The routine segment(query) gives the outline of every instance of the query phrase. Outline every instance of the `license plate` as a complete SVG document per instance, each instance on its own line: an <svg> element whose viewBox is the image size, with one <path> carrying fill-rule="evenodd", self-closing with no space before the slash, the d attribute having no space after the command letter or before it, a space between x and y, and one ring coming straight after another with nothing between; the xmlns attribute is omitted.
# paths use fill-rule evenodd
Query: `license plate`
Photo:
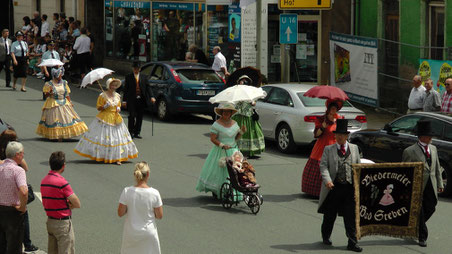
<svg viewBox="0 0 452 254"><path fill-rule="evenodd" d="M202 96L211 96L215 95L215 90L197 90L197 93L195 94Z"/></svg>

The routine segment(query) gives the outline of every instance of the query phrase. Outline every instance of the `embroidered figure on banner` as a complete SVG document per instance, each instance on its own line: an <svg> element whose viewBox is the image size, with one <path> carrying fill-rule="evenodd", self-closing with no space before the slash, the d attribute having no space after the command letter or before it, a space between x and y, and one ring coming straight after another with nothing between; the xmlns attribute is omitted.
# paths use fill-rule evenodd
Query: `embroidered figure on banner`
<svg viewBox="0 0 452 254"><path fill-rule="evenodd" d="M395 202L391 194L390 194L392 191L394 187L394 185L393 184L389 184L384 191L384 195L380 201L379 204L385 206L391 205L391 204L395 203Z"/></svg>

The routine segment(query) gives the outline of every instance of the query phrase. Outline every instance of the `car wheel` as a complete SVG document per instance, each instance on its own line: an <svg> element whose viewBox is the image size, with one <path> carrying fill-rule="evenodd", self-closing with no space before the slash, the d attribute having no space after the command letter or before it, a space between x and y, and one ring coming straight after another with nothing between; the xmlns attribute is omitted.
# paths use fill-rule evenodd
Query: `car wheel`
<svg viewBox="0 0 452 254"><path fill-rule="evenodd" d="M284 153L291 153L295 151L296 147L296 145L293 139L292 133L290 128L287 124L283 124L279 126L279 127L276 134L276 138L278 150Z"/></svg>
<svg viewBox="0 0 452 254"><path fill-rule="evenodd" d="M169 114L167 101L165 99L161 99L158 101L157 112L158 118L162 120L168 120L170 118L170 114Z"/></svg>
<svg viewBox="0 0 452 254"><path fill-rule="evenodd" d="M440 162L440 163L444 170L442 173L443 182L444 186L444 190L443 192L439 194L441 197L448 197L452 195L452 172L444 162Z"/></svg>

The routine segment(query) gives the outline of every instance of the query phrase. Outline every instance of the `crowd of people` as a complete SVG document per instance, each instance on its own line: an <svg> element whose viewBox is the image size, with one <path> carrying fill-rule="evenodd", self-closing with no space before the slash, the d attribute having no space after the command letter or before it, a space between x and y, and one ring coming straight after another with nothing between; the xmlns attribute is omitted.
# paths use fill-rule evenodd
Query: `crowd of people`
<svg viewBox="0 0 452 254"><path fill-rule="evenodd" d="M66 73L75 79L82 78L93 66L94 38L87 27L81 27L81 20L76 20L72 17L66 18L65 13L53 13L54 26L50 27L47 14L40 15L39 12L34 12L32 18L28 16L23 17L23 24L22 28L14 33L13 41L10 37L10 32L7 28L2 30L2 38L0 44L0 71L4 68L6 77L6 86L10 88L11 78L10 66L13 66L13 82L12 89L16 89L17 80L21 77L21 91L26 93L26 81L28 75L32 75L47 81L52 80L50 68L39 65L46 59L57 59L64 63Z"/></svg>
<svg viewBox="0 0 452 254"><path fill-rule="evenodd" d="M422 79L420 75L415 75L413 78L413 87L411 90L408 100L408 109L407 113L412 113L421 111L428 112L440 112L450 114L452 114L452 78L447 78L444 83L445 89L444 93L441 96L433 87L433 82L431 78L426 79L424 82L424 87L422 84Z"/></svg>

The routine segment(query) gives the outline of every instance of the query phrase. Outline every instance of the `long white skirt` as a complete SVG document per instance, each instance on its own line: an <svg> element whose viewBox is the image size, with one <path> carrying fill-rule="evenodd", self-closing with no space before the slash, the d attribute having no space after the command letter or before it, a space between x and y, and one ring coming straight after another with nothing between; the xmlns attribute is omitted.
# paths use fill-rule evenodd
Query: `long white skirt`
<svg viewBox="0 0 452 254"><path fill-rule="evenodd" d="M96 118L90 125L88 131L84 133L74 150L75 153L99 162L110 163L120 162L135 158L138 156L138 151L134 143L128 130L123 121L121 124L114 126L106 124Z"/></svg>

